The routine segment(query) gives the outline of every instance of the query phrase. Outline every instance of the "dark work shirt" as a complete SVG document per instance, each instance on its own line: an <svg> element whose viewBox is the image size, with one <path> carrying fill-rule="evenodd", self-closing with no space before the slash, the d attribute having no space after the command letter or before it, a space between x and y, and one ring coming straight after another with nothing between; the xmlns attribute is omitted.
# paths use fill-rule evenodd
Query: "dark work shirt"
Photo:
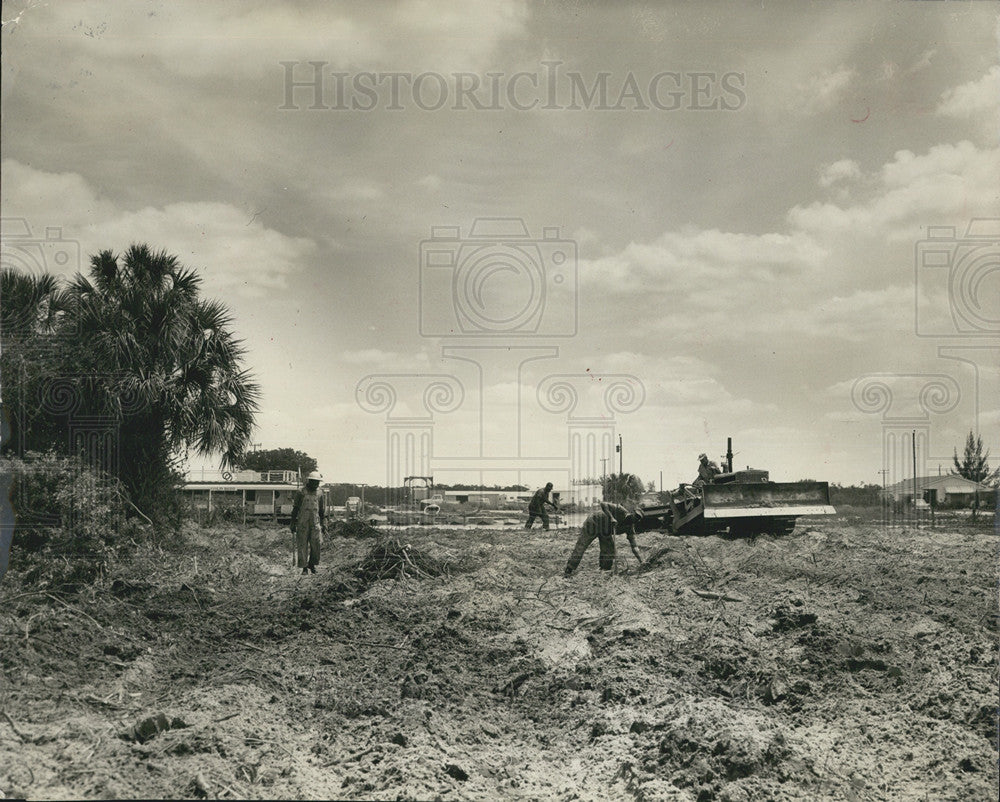
<svg viewBox="0 0 1000 802"><path fill-rule="evenodd" d="M545 503L551 506L554 506L548 498L548 491L543 488L539 488L534 494L529 504L529 510L539 512L543 511Z"/></svg>

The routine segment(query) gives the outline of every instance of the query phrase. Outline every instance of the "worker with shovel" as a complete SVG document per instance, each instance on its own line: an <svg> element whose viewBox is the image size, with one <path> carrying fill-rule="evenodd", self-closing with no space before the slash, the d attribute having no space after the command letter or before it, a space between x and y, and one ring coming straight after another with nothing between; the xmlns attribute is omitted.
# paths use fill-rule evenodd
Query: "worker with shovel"
<svg viewBox="0 0 1000 802"><path fill-rule="evenodd" d="M541 519L543 530L549 530L549 517L545 509L545 505L551 506L555 511L559 509L557 504L549 499L549 495L553 488L553 484L549 482L542 488L536 491L529 502L528 511L528 518L524 529L531 529L535 518L537 517Z"/></svg>
<svg viewBox="0 0 1000 802"><path fill-rule="evenodd" d="M564 574L567 578L574 573L589 545L597 538L600 546L599 566L602 571L610 571L614 566L616 551L614 536L616 532L625 531L630 547L638 562L642 565L642 559L638 551L635 536L635 527L641 518L641 513L631 513L621 505L601 502L600 511L592 513L584 522L580 535L567 563Z"/></svg>
<svg viewBox="0 0 1000 802"><path fill-rule="evenodd" d="M320 560L320 551L323 537L326 533L325 514L325 500L319 490L322 475L314 470L306 478L305 487L296 493L291 516L291 530L296 538L296 554L295 565L302 568L302 574L316 573L316 566Z"/></svg>

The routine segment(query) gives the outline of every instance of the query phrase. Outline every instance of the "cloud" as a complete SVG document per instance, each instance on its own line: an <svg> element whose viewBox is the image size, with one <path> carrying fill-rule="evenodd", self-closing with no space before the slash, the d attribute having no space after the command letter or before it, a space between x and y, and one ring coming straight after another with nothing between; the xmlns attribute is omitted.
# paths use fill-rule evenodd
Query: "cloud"
<svg viewBox="0 0 1000 802"><path fill-rule="evenodd" d="M375 348L367 348L355 350L344 350L338 353L339 360L347 365L358 366L369 372L387 372L418 373L449 372L441 366L439 357L430 355L425 344L418 351L406 353Z"/></svg>
<svg viewBox="0 0 1000 802"><path fill-rule="evenodd" d="M357 403L345 402L338 403L329 403L311 408L308 412L307 417L310 418L320 419L327 422L332 421L346 422L357 416L358 410Z"/></svg>
<svg viewBox="0 0 1000 802"><path fill-rule="evenodd" d="M397 35L393 44L407 50L406 43L412 42L408 57L415 58L415 69L420 67L445 71L455 70L462 71L476 70L489 64L491 57L500 42L523 34L529 17L528 4L519 0L499 2L492 0L472 0L457 5L446 0L407 0L398 5L389 21L389 31ZM442 47L427 47L428 42L441 42Z"/></svg>
<svg viewBox="0 0 1000 802"><path fill-rule="evenodd" d="M848 159L842 159L831 164L824 166L821 172L819 182L822 187L826 188L840 182L848 182L853 181L861 177L862 173L860 166L854 160Z"/></svg>
<svg viewBox="0 0 1000 802"><path fill-rule="evenodd" d="M886 81L892 80L897 75L899 68L895 62L887 61L881 65L879 72L879 80Z"/></svg>
<svg viewBox="0 0 1000 802"><path fill-rule="evenodd" d="M252 297L285 287L287 278L317 252L313 240L288 236L267 227L245 211L228 204L209 202L187 202L130 210L121 209L101 197L76 173L47 173L8 159L2 162L4 217L23 218L38 238L47 226L61 227L63 238L79 242L83 263L88 256L106 248L119 253L132 243L143 242L177 255L183 263L199 271L209 292L231 291ZM86 264L66 264L60 272L68 274L84 268Z"/></svg>
<svg viewBox="0 0 1000 802"><path fill-rule="evenodd" d="M395 363L400 359L399 354L375 348L368 348L355 351L343 351L340 355L340 359L348 364L369 366Z"/></svg>
<svg viewBox="0 0 1000 802"><path fill-rule="evenodd" d="M435 174L428 174L418 179L416 183L430 193L437 192L443 184L443 179L439 176Z"/></svg>
<svg viewBox="0 0 1000 802"><path fill-rule="evenodd" d="M819 73L810 76L807 82L799 87L797 108L803 113L810 115L816 114L833 108L844 96L849 86L853 83L857 76L856 70L841 65L835 70L825 69Z"/></svg>
<svg viewBox="0 0 1000 802"><path fill-rule="evenodd" d="M874 290L858 290L838 295L817 294L769 303L771 292L750 286L723 293L715 291L698 291L682 299L684 308L697 314L698 326L692 328L689 316L664 316L647 323L649 329L676 342L702 343L709 331L713 341L738 342L754 341L759 343L772 338L790 337L828 342L839 341L856 344L876 341L890 333L897 335L913 331L913 287L895 286ZM739 314L732 314L732 309L740 309Z"/></svg>
<svg viewBox="0 0 1000 802"><path fill-rule="evenodd" d="M22 217L35 226L61 226L65 228L78 227L97 217L110 218L117 212L114 204L99 196L83 177L74 172L53 173L35 169L11 159L4 159L0 164L3 181L0 189L4 218Z"/></svg>
<svg viewBox="0 0 1000 802"><path fill-rule="evenodd" d="M772 404L759 404L737 396L725 385L725 370L703 359L690 355L665 356L638 350L628 350L596 355L586 360L588 367L584 373L577 373L580 380L573 385L582 389L581 395L589 393L602 398L612 379L625 375L637 377L641 386L635 396L642 401L634 414L651 414L655 417L700 419L706 416L729 416L776 410ZM580 409L576 409L573 414L580 414Z"/></svg>
<svg viewBox="0 0 1000 802"><path fill-rule="evenodd" d="M600 243L600 238L597 232L590 228L584 227L580 227L572 232L571 239L576 242L578 246L586 247Z"/></svg>
<svg viewBox="0 0 1000 802"><path fill-rule="evenodd" d="M909 67L906 74L911 75L921 71L930 67L932 60L938 52L936 48L924 50L916 61Z"/></svg>
<svg viewBox="0 0 1000 802"><path fill-rule="evenodd" d="M352 179L317 194L335 202L352 201L364 201L377 200L383 197L384 192L382 187L374 181L363 179Z"/></svg>
<svg viewBox="0 0 1000 802"><path fill-rule="evenodd" d="M976 395L961 377L950 372L949 363L942 363L929 371L925 364L909 371L863 373L833 384L820 391L837 406L825 414L824 419L831 421L877 424L885 433L887 428L896 430L908 424L920 427L921 422L933 422L937 425L951 424L963 427L976 417Z"/></svg>
<svg viewBox="0 0 1000 802"><path fill-rule="evenodd" d="M701 282L721 280L742 286L747 283L772 282L779 277L812 272L824 263L827 251L807 235L800 233L791 234L767 233L758 235L697 229L688 229L678 232L666 232L651 244L631 243L621 253L589 261L581 260L580 269L585 283L594 283L618 294L636 292L662 294Z"/></svg>
<svg viewBox="0 0 1000 802"><path fill-rule="evenodd" d="M650 243L633 242L614 254L580 262L584 291L599 291L610 308L628 304L633 333L642 338L698 345L740 341L759 343L796 337L854 345L872 342L878 350L886 341L913 333L914 305L912 245L922 234L922 227L963 223L971 211L995 209L1000 185L1000 161L997 150L983 150L968 142L934 146L921 155L902 150L878 169L868 174L852 159L840 159L821 168L819 185L829 188L846 184L866 194L857 202L816 202L788 210L788 233L747 234L693 228L664 233ZM936 315L921 296L922 321ZM898 260L899 270L885 268L886 257Z"/></svg>
<svg viewBox="0 0 1000 802"><path fill-rule="evenodd" d="M962 119L968 119L983 114L996 113L1000 107L1000 65L995 65L984 75L978 79L948 90L943 93L936 109L936 114Z"/></svg>
<svg viewBox="0 0 1000 802"><path fill-rule="evenodd" d="M855 235L899 239L912 238L922 225L931 225L995 210L1000 192L1000 149L979 149L969 141L933 146L925 154L917 155L907 150L900 151L872 177L873 189L868 200L848 206L817 202L805 206L797 205L788 212L787 219L794 228L819 234L832 234L851 230Z"/></svg>
<svg viewBox="0 0 1000 802"><path fill-rule="evenodd" d="M808 308L788 308L762 325L761 319L743 328L747 333L765 333L769 330L796 332L804 336L837 339L857 343L869 342L884 336L887 332L906 333L912 330L913 320L912 306L913 290L907 286L892 286L876 290L859 290L843 295L817 299Z"/></svg>
<svg viewBox="0 0 1000 802"><path fill-rule="evenodd" d="M58 49L84 58L117 59L121 64L143 60L176 75L213 81L221 78L220 71L243 76L257 76L271 72L281 80L280 61L325 61L328 69L424 71L477 70L487 65L499 43L523 31L528 15L526 3L483 0L456 5L439 0L408 0L393 4L366 4L355 8L349 4L299 3L292 9L271 3L244 5L177 0L170 3L88 3L85 7L56 3L22 18L17 31L21 37L58 43Z"/></svg>

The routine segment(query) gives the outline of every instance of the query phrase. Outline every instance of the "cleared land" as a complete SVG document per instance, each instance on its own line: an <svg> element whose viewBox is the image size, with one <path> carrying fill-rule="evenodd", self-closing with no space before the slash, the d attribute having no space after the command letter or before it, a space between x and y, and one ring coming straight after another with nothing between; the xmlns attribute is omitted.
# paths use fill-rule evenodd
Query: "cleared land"
<svg viewBox="0 0 1000 802"><path fill-rule="evenodd" d="M578 529L545 532L417 529L387 533L388 539L329 537L319 575L302 578L289 568L289 535L281 529L189 530L175 548L141 553L95 586L69 595L25 583L12 570L0 590L0 788L6 796L46 797L449 798L755 800L997 799L997 539L992 522L943 521L934 529L888 529L844 516L805 522L791 536L742 541L647 534L639 542L650 563L639 569L622 541L617 575L598 575L596 542L571 580L560 575Z"/></svg>

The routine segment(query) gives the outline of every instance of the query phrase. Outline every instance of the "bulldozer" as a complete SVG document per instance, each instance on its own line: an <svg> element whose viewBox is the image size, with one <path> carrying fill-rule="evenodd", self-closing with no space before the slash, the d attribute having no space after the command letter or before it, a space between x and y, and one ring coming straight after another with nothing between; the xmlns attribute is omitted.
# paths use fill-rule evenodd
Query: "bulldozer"
<svg viewBox="0 0 1000 802"><path fill-rule="evenodd" d="M765 533L780 535L792 534L799 516L826 515L837 513L830 501L828 482L806 481L783 483L770 482L768 471L757 469L733 470L732 438L727 438L726 469L701 483L685 484L670 492L666 502L639 507L641 518L635 531L663 530L672 534L711 535L727 534L731 537L751 537Z"/></svg>

